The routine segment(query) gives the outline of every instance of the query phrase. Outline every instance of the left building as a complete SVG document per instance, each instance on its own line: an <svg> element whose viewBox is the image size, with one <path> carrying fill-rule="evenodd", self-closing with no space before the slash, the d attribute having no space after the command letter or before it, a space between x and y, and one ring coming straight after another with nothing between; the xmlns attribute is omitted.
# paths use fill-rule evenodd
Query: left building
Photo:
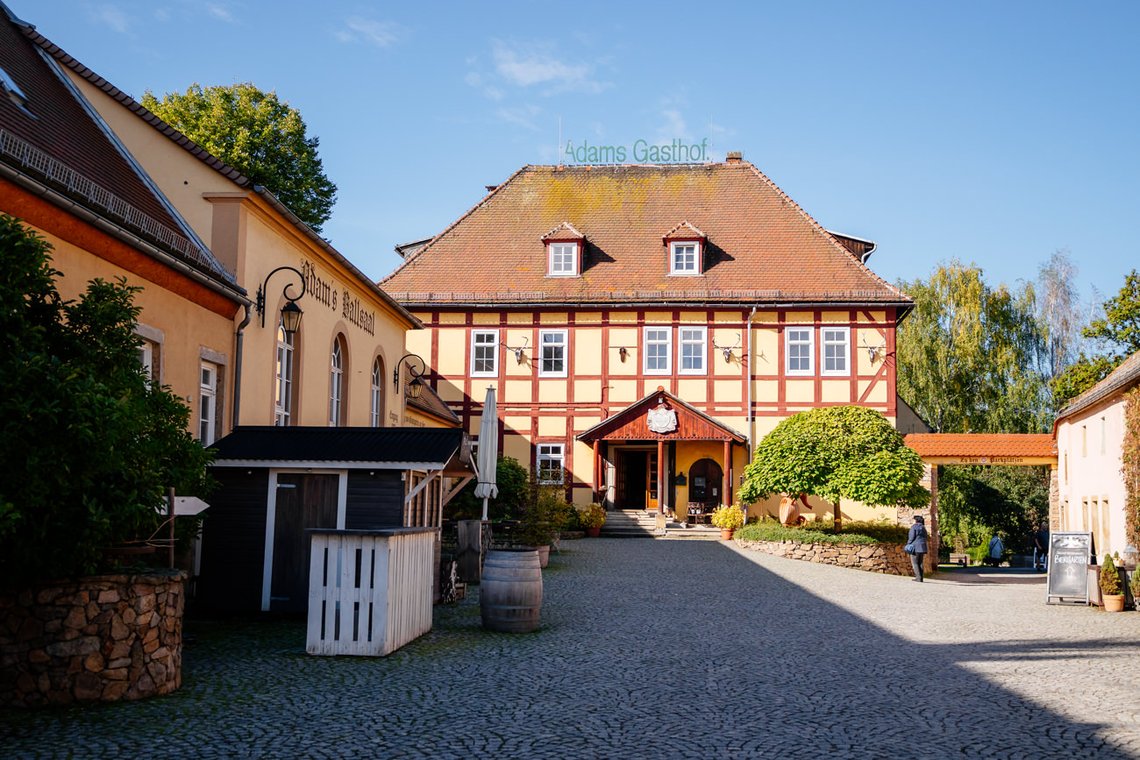
<svg viewBox="0 0 1140 760"><path fill-rule="evenodd" d="M225 391L232 372L234 324L250 301L232 273L222 264L93 109L53 57L45 56L27 26L0 4L0 212L19 219L53 245L53 266L63 274L56 285L63 298L79 297L91 279L122 279L141 288L134 301L139 308L140 359L155 380L172 388L192 408L191 430L205 442L227 432L233 397Z"/></svg>
<svg viewBox="0 0 1140 760"><path fill-rule="evenodd" d="M40 63L109 141L104 152L121 156L153 198L154 213L163 210L215 274L236 294L213 333L197 315L174 311L162 337L210 347L217 373L193 373L204 389L209 379L215 405L212 425L198 424L202 442L218 450L213 473L220 487L210 496L202 543L199 602L226 610L299 609L308 571L307 528L439 527L443 503L470 475L468 448L458 420L418 378L426 369L422 359L406 352L406 334L422 324L268 191L193 142L27 24L12 19L8 30ZM48 139L68 144L66 126ZM377 435L378 428L400 428L404 433ZM118 183L118 174L101 169L108 182ZM411 449L421 454L414 462L405 457ZM164 351L163 368L174 358Z"/></svg>

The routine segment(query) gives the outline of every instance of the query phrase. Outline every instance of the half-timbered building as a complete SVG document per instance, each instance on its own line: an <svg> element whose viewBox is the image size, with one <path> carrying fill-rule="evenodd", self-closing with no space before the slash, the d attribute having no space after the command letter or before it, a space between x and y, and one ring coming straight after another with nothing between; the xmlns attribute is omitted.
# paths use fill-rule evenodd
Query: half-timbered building
<svg viewBox="0 0 1140 760"><path fill-rule="evenodd" d="M798 411L836 404L867 405L894 420L897 412L894 353L896 324L913 305L909 298L866 267L874 242L827 231L738 152L723 162L685 165L525 166L435 237L398 247L405 261L380 284L427 328L409 335L409 348L427 358L432 386L473 435L478 433L485 388L497 388L500 451L533 468L544 481L566 484L574 502L698 514L731 502L753 445L783 419ZM774 506L754 505L754 514Z"/></svg>

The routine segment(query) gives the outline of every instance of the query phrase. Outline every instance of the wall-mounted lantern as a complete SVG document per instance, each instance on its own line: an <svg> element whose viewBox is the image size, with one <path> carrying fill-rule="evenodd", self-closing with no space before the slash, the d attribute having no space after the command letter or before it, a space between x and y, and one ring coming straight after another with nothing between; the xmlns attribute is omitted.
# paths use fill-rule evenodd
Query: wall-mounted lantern
<svg viewBox="0 0 1140 760"><path fill-rule="evenodd" d="M281 266L271 271L259 287L256 296L255 307L260 317L260 326L265 327L266 292L268 283L274 274L283 270L291 272L297 275L301 282L299 295L290 297L287 291L295 285L291 282L286 283L282 291L287 300L281 311L281 323L286 334L291 335L298 331L303 314L302 310L296 302L302 298L306 291L306 283L302 273L293 267Z"/></svg>

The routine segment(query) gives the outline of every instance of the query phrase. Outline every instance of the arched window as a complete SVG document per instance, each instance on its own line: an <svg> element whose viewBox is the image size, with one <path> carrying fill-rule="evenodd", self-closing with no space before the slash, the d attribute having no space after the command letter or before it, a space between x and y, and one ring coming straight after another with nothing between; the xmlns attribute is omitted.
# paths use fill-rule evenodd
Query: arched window
<svg viewBox="0 0 1140 760"><path fill-rule="evenodd" d="M342 339L339 335L334 342L331 356L330 379L329 426L343 425L344 421L344 352Z"/></svg>
<svg viewBox="0 0 1140 760"><path fill-rule="evenodd" d="M295 334L288 334L280 323L277 330L277 340L275 374L275 426L290 426L294 405Z"/></svg>
<svg viewBox="0 0 1140 760"><path fill-rule="evenodd" d="M370 412L370 423L372 427L383 427L384 411L384 374L382 361L378 356L374 362L371 375Z"/></svg>

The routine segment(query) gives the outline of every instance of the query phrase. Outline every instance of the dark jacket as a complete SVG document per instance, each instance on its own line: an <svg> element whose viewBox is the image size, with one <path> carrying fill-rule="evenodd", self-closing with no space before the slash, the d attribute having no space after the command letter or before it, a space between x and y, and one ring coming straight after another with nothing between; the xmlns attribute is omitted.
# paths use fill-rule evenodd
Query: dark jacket
<svg viewBox="0 0 1140 760"><path fill-rule="evenodd" d="M907 543L914 543L915 554L924 554L928 552L928 547L927 540L928 534L924 525L915 523L917 524L912 525L908 533Z"/></svg>

